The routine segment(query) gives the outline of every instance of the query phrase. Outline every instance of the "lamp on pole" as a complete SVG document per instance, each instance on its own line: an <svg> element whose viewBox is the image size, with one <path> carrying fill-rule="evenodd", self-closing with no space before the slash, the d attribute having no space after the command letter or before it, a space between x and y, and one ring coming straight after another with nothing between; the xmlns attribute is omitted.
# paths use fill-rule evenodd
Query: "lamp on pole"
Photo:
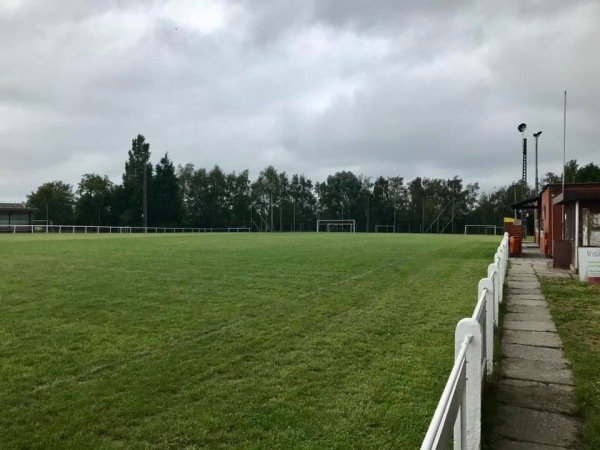
<svg viewBox="0 0 600 450"><path fill-rule="evenodd" d="M538 182L538 140L539 136L543 133L540 131L532 135L535 137L535 193L537 196L539 187Z"/></svg>
<svg viewBox="0 0 600 450"><path fill-rule="evenodd" d="M524 136L524 132L527 126L525 123L522 123L517 126L518 131L522 133L522 150L523 154L522 175L522 187L523 191L521 196L524 197L524 192L526 184L527 176L527 141ZM517 212L515 208L515 220L517 217ZM516 201L516 188L515 190L515 203Z"/></svg>
<svg viewBox="0 0 600 450"><path fill-rule="evenodd" d="M524 136L524 132L527 126L525 123L521 123L518 127L518 131L522 133L522 142L523 160L522 175L522 179L524 186L525 187L527 183L527 140Z"/></svg>

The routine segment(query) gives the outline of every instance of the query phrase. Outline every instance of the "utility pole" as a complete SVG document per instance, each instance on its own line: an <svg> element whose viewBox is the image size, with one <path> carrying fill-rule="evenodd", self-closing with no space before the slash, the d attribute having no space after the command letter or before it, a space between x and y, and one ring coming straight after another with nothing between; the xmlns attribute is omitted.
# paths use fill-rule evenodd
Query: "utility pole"
<svg viewBox="0 0 600 450"><path fill-rule="evenodd" d="M538 167L538 139L542 132L542 131L532 134L535 138L535 195L538 196L539 192ZM539 243L540 241L540 201L538 198L537 203L537 207L534 211L534 224L535 238L535 242Z"/></svg>
<svg viewBox="0 0 600 450"><path fill-rule="evenodd" d="M273 203L272 194L270 194L270 219L271 230L269 231L273 232L274 221L273 214Z"/></svg>
<svg viewBox="0 0 600 450"><path fill-rule="evenodd" d="M143 178L143 224L146 234L147 232L147 178L147 161L144 157Z"/></svg>

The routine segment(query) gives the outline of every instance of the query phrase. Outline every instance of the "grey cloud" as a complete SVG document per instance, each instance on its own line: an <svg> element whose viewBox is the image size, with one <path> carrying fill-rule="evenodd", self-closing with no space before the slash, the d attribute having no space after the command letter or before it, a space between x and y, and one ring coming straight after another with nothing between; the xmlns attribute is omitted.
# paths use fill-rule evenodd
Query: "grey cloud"
<svg viewBox="0 0 600 450"><path fill-rule="evenodd" d="M175 162L207 167L218 164L226 170L250 169L253 177L269 163L289 173L302 172L317 181L338 170L353 170L369 176L381 175L463 177L466 182L479 181L484 189L507 184L520 177L520 138L515 125L525 120L533 131L541 129L540 172L559 171L562 160L562 91L569 90L567 157L586 163L597 158L600 65L594 48L600 39L600 7L595 1L559 2L521 2L431 1L427 2L310 0L305 2L255 0L227 2L231 11L223 27L206 33L163 13L169 1L85 2L66 0L59 3L25 1L22 8L0 16L0 156L0 199L23 197L43 182L58 179L75 185L83 173L98 172L119 183L131 139L138 133L147 135L155 161L166 151Z"/></svg>

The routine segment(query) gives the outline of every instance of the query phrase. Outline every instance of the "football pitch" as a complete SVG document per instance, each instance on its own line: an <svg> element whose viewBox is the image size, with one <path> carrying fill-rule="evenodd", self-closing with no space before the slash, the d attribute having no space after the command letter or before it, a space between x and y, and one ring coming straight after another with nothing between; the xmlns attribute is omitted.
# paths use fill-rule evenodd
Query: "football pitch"
<svg viewBox="0 0 600 450"><path fill-rule="evenodd" d="M452 365L454 328L459 319L471 314L476 302L478 280L485 275L501 236L318 233L261 234L257 233L214 234L126 235L0 235L0 448L146 448L359 449L416 448L420 445Z"/></svg>

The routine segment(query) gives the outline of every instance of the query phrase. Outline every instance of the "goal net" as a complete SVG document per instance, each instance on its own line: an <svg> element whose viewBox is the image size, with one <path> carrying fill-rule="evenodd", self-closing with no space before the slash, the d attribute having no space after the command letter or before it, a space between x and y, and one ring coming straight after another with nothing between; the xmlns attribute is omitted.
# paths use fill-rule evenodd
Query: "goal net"
<svg viewBox="0 0 600 450"><path fill-rule="evenodd" d="M317 220L317 232L348 232L355 233L355 219L346 219L344 220Z"/></svg>
<svg viewBox="0 0 600 450"><path fill-rule="evenodd" d="M493 235L501 235L503 232L503 227L494 225L465 225L464 234Z"/></svg>

